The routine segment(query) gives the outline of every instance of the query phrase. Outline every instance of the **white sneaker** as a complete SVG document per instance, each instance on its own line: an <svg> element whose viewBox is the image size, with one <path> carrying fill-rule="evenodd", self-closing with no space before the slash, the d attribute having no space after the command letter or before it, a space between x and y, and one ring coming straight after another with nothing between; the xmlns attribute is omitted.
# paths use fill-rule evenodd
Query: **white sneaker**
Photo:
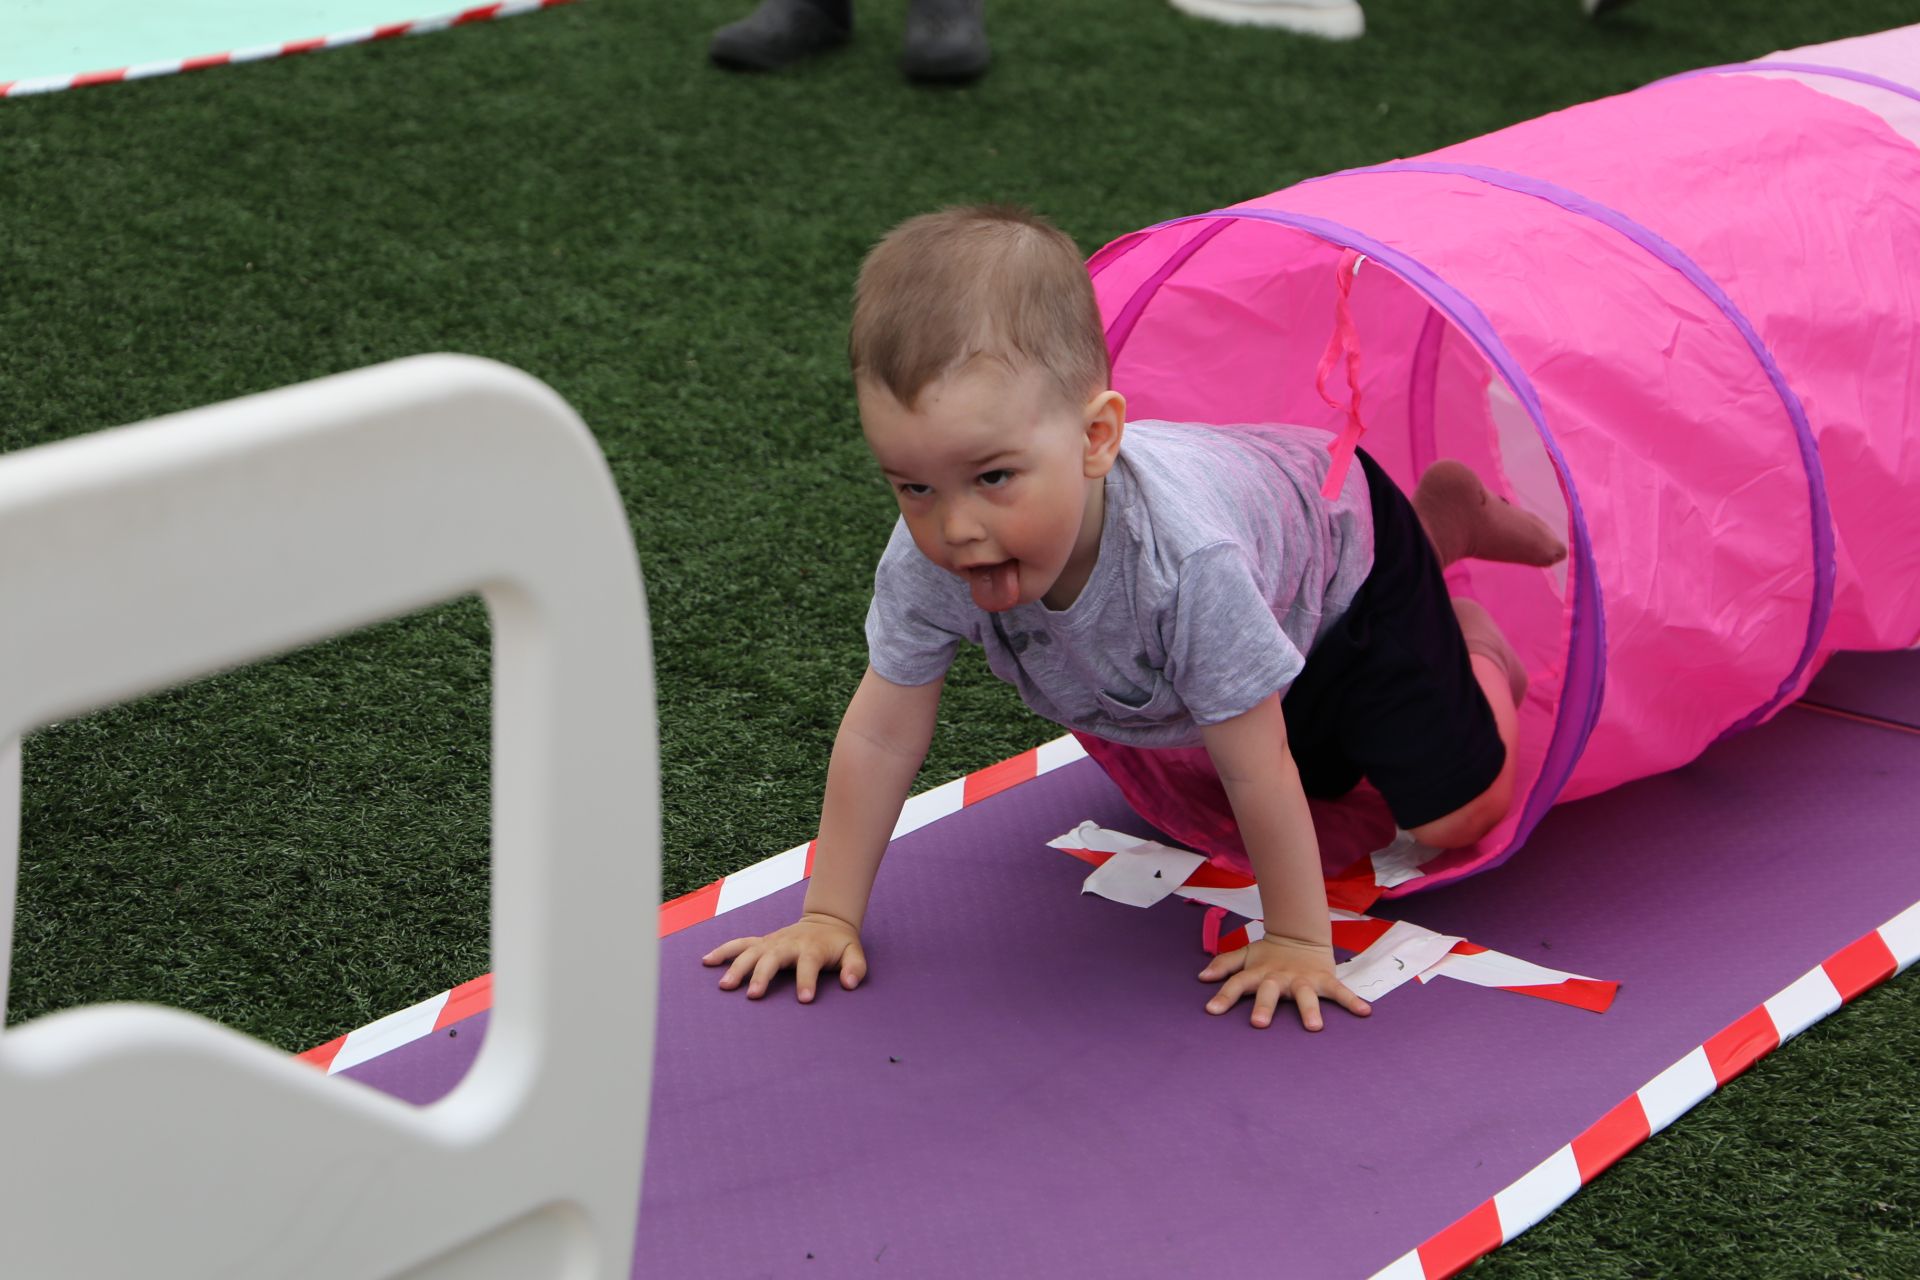
<svg viewBox="0 0 1920 1280"><path fill-rule="evenodd" d="M1168 0L1173 7L1190 15L1228 24L1280 28L1327 39L1340 40L1357 38L1364 33L1363 11L1357 0Z"/></svg>

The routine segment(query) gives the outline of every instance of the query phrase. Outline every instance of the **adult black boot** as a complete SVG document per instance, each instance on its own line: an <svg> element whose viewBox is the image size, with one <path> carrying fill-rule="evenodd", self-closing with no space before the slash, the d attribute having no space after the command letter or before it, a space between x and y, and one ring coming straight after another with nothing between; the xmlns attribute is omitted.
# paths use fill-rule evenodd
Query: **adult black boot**
<svg viewBox="0 0 1920 1280"><path fill-rule="evenodd" d="M850 0L763 0L751 14L716 31L710 45L710 57L716 64L734 70L765 71L774 70L846 43L851 35Z"/></svg>
<svg viewBox="0 0 1920 1280"><path fill-rule="evenodd" d="M978 79L990 64L990 50L984 27L984 0L911 0L907 15L901 67L910 80L933 83L960 83Z"/></svg>

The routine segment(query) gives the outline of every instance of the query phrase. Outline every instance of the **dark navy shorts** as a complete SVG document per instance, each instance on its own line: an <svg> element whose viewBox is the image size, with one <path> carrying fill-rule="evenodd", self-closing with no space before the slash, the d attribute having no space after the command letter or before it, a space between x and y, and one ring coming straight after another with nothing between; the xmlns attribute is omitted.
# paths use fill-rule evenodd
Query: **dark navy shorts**
<svg viewBox="0 0 1920 1280"><path fill-rule="evenodd" d="M1358 453L1370 491L1375 541L1373 566L1346 613L1315 645L1301 673L1283 695L1282 707L1291 748L1307 794L1326 798L1344 794L1365 778L1381 792L1400 827L1411 828L1438 819L1468 804L1494 784L1506 757L1490 706L1475 677L1435 551L1407 497L1368 455Z"/></svg>

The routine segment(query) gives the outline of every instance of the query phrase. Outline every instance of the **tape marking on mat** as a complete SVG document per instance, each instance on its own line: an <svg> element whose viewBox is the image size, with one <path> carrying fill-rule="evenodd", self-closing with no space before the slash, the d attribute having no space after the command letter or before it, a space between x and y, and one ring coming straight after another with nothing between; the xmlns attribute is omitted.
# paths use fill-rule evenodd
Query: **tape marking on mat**
<svg viewBox="0 0 1920 1280"><path fill-rule="evenodd" d="M1541 1220L1615 1160L1698 1104L1725 1082L1702 1043L1508 1187L1374 1274L1371 1280L1445 1280ZM1844 1006L1868 987L1920 961L1920 903L1916 903L1792 984L1728 1030L1762 1017L1772 1025L1775 1044L1803 1029L1814 1006L1824 1007L1813 974L1821 974ZM378 1037L381 1053L491 1009L491 975L482 975L443 994L298 1055L298 1059L329 1073L379 1055L358 1050L361 1039ZM1081 760L1086 754L1073 737L1066 736L971 776L975 789L962 788L964 806L1023 780ZM1341 910L1340 895L1375 879L1372 862L1365 860L1328 881L1334 937L1348 944L1388 923L1360 914L1364 907ZM663 938L716 916L729 876L661 905L659 932ZM1203 863L1181 888L1181 895L1205 902L1200 893L1251 887L1251 880ZM1890 966L1859 969L1866 986L1839 986L1829 971L1869 942L1892 961ZM764 886L777 878L766 869L777 862L787 875L797 861L791 850L736 873ZM1247 945L1247 928L1219 940L1221 947ZM811 870L811 844L801 846L801 879ZM1463 941L1452 954L1492 954ZM1217 932L1221 907L1207 913ZM1099 855L1067 850L1089 862ZM1257 921L1246 927L1259 936Z"/></svg>
<svg viewBox="0 0 1920 1280"><path fill-rule="evenodd" d="M483 975L454 989L300 1054L299 1060L332 1074L491 1008L491 975ZM1085 758L1084 748L1069 734L908 799L894 833L895 839L1027 781ZM660 905L659 934L663 938L801 882L810 875L813 849L811 841L775 855Z"/></svg>
<svg viewBox="0 0 1920 1280"><path fill-rule="evenodd" d="M1371 905L1379 890L1418 876L1417 866L1437 853L1402 831L1391 845L1327 881L1334 947L1366 954L1395 929L1391 970L1396 979L1388 986L1371 963L1365 973L1372 990L1359 993L1371 1000L1416 977L1422 982L1442 977L1604 1013L1617 994L1620 984L1541 966L1453 937L1437 953L1429 939L1446 936L1410 923L1381 920L1343 906L1356 900ZM1201 860L1197 854L1099 827L1090 820L1047 843L1097 867L1082 889L1134 906L1148 906L1169 895L1164 880L1179 866L1192 866L1191 874L1174 892L1184 898L1247 918L1250 923L1221 936L1219 919L1210 914L1202 929L1206 949L1215 954L1245 946L1264 935L1258 920L1263 913L1254 881L1245 875ZM1128 887L1126 894L1105 892L1109 884ZM1346 966L1358 961L1346 962L1336 970L1346 980ZM1375 886L1371 898L1363 890L1368 882Z"/></svg>
<svg viewBox="0 0 1920 1280"><path fill-rule="evenodd" d="M1827 961L1692 1050L1510 1186L1374 1274L1371 1280L1446 1280L1546 1216L1619 1159L1724 1085L1727 1081L1805 1027L1810 1016L1823 1016L1908 965L1920 940L1920 904L1916 904L1835 954ZM1857 957L1890 954L1898 967L1877 963L1861 968ZM1856 975L1865 985L1834 982L1833 971ZM1838 1000L1830 1007L1815 976L1824 978ZM1569 1164L1578 1177L1567 1177Z"/></svg>

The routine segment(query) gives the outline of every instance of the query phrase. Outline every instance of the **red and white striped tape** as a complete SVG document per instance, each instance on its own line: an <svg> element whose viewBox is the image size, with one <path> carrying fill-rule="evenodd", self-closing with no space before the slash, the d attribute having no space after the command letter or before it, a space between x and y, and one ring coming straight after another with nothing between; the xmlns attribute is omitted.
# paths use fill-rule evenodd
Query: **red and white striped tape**
<svg viewBox="0 0 1920 1280"><path fill-rule="evenodd" d="M299 1055L300 1059L331 1074L378 1057L395 1048L434 1033L491 1007L492 975L485 975L383 1018Z"/></svg>
<svg viewBox="0 0 1920 1280"><path fill-rule="evenodd" d="M299 1055L300 1059L331 1074L366 1061L490 1008L492 976L488 974ZM891 838L897 839L1027 781L1085 757L1084 748L1069 735L907 799ZM811 841L773 856L660 906L659 937L667 936L797 884L810 875L813 850Z"/></svg>
<svg viewBox="0 0 1920 1280"><path fill-rule="evenodd" d="M1263 935L1258 916L1262 910L1255 881L1244 873L1204 861L1188 870L1193 854L1103 829L1088 821L1048 844L1099 869L1119 854L1167 864L1168 876L1185 875L1178 885L1162 892L1211 907L1202 927L1203 947L1211 954L1238 949ZM1611 1006L1620 984L1539 966L1462 939L1454 939L1450 950L1429 968L1404 974L1423 983L1440 976L1603 1013ZM1397 923L1364 914L1385 889L1416 875L1421 854L1408 852L1408 839L1394 842L1326 881L1331 912L1333 946L1364 957ZM1435 953L1424 944L1439 934L1401 921L1402 942L1428 957ZM1222 935L1220 928L1229 911L1251 922Z"/></svg>
<svg viewBox="0 0 1920 1280"><path fill-rule="evenodd" d="M1620 983L1544 968L1466 940L1456 940L1447 955L1429 969L1414 976L1423 984L1439 976L1602 1013L1610 1008L1618 992ZM1364 915L1336 916L1332 923L1333 944L1339 949L1362 953L1384 937L1395 922ZM1216 938L1207 937L1207 949L1214 954L1243 947L1262 935L1257 920Z"/></svg>
<svg viewBox="0 0 1920 1280"><path fill-rule="evenodd" d="M22 97L99 84L136 80L205 69L210 67L259 61L407 36L421 35L465 25L529 13L566 4L572 0L505 0L443 15L362 28L333 35L186 58L156 61L112 69L0 82L0 99Z"/></svg>
<svg viewBox="0 0 1920 1280"><path fill-rule="evenodd" d="M1534 1225L1622 1157L1781 1044L1872 987L1911 966L1920 955L1920 903L1834 955L1682 1058L1515 1182L1376 1274L1372 1280L1445 1280Z"/></svg>
<svg viewBox="0 0 1920 1280"><path fill-rule="evenodd" d="M1920 959L1920 904L1914 905L1878 929L1842 950L1682 1058L1505 1189L1375 1274L1372 1280L1445 1280L1538 1222L1625 1155L1783 1042ZM372 1059L490 1008L492 975L485 975L298 1056L329 1074ZM895 831L895 838L1085 756L1076 739L1064 737L908 800ZM810 872L811 845L801 845L661 906L659 927L662 938L799 882ZM1389 922L1353 915L1342 944L1368 946ZM1187 884L1233 889L1252 882L1207 864ZM1351 871L1352 891L1364 900L1373 869ZM1457 954L1490 954L1467 943L1455 948Z"/></svg>

